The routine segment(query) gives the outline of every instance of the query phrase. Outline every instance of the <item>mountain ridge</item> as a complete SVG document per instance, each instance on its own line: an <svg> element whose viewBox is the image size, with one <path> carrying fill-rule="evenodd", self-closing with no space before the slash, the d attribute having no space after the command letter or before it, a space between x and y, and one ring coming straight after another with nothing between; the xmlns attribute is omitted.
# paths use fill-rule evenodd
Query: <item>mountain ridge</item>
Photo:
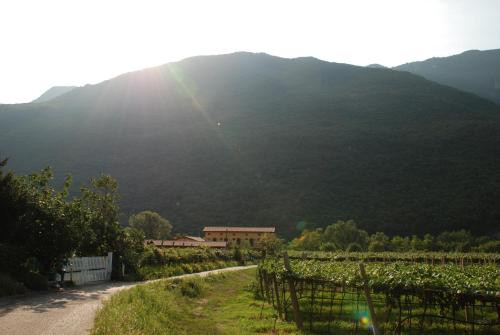
<svg viewBox="0 0 500 335"><path fill-rule="evenodd" d="M286 59L263 54L234 54L196 57L124 74L98 84L78 88L45 104L0 105L0 152L11 157L10 166L24 174L51 164L60 180L67 173L72 173L77 184L102 172L117 177L123 197L122 208L127 215L146 209L155 210L172 221L178 231L196 233L205 225L274 225L285 236L293 235L297 222L308 221L324 226L340 219L355 219L363 229L393 233L422 233L465 228L477 233L491 232L499 218L500 199L495 190L500 186L500 107L489 101L430 81L410 73L327 62L311 58Z"/></svg>
<svg viewBox="0 0 500 335"><path fill-rule="evenodd" d="M31 102L32 103L36 103L45 102L49 101L69 92L74 89L78 87L76 86L53 86L36 99Z"/></svg>
<svg viewBox="0 0 500 335"><path fill-rule="evenodd" d="M391 68L400 71L407 71L424 77L430 80L462 90L468 92L473 93L500 104L500 49L493 49L489 50L471 50L465 51L459 54L445 57L434 57L426 60L407 63Z"/></svg>

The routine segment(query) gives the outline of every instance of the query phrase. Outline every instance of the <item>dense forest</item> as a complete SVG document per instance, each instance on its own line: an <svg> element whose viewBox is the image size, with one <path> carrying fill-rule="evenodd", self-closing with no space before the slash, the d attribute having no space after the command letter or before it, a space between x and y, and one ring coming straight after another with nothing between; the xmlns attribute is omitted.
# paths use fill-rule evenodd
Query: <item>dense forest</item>
<svg viewBox="0 0 500 335"><path fill-rule="evenodd" d="M169 219L177 231L198 233L204 225L273 225L283 237L296 235L296 227L309 222L321 228L339 220L353 219L370 234L380 230L388 234L437 234L442 231L466 229L475 234L499 234L500 215L500 107L491 102L406 72L325 62L312 58L284 59L263 54L237 53L227 55L196 57L158 67L125 74L99 84L77 88L45 103L10 105L0 105L0 153L10 158L9 166L21 174L51 166L57 176L73 173L75 189L92 176L102 173L113 175L119 181L122 197L123 223L133 213L149 208Z"/></svg>

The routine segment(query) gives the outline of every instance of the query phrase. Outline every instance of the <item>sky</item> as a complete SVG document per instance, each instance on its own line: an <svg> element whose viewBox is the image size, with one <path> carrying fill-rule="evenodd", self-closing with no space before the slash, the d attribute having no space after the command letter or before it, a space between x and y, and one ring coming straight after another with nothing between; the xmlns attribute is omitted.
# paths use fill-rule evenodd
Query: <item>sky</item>
<svg viewBox="0 0 500 335"><path fill-rule="evenodd" d="M307 0L303 1L253 0L244 1L234 0L139 0L0 0L0 103L19 103L32 101L52 86L94 84L126 72L159 65L192 56L229 53L237 51L263 52L282 57L312 56L323 60L364 66L373 63L394 66L408 62L452 55L471 49L487 50L500 48L500 0Z"/></svg>

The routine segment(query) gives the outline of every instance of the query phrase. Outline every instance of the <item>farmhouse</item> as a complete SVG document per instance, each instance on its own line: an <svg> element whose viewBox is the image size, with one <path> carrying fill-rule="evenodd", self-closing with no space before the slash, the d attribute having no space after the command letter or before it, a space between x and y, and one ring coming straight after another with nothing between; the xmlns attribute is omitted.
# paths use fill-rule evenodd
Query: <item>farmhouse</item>
<svg viewBox="0 0 500 335"><path fill-rule="evenodd" d="M206 241L217 242L226 242L230 245L237 245L246 244L250 246L255 246L262 237L267 234L275 234L275 227L205 227L203 230L204 234L204 238Z"/></svg>

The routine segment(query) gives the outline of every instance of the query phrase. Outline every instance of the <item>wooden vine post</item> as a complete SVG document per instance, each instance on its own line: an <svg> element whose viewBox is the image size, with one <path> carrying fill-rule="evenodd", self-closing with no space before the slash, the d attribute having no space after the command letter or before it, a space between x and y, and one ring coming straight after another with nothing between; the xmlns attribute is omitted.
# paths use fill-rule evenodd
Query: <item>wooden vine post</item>
<svg viewBox="0 0 500 335"><path fill-rule="evenodd" d="M295 288L295 284L293 278L289 277L287 279L289 286L290 294L295 322L298 329L301 330L303 329L302 317L300 312L298 300ZM291 273L291 268L288 255L287 252L284 252L283 257L284 257L284 261L285 269L289 272Z"/></svg>
<svg viewBox="0 0 500 335"><path fill-rule="evenodd" d="M281 302L279 288L277 280L276 275L273 275L272 279L275 292L277 309L278 310L278 314L280 318L280 319L284 320L283 314L283 310Z"/></svg>
<svg viewBox="0 0 500 335"><path fill-rule="evenodd" d="M377 320L376 321L376 316L373 304L371 297L370 289L368 283L368 277L367 279L365 268L363 263L359 263L360 274L362 278L364 287L364 291L367 303L369 308L370 318L372 322L372 326L373 332L374 335L378 335L380 334Z"/></svg>

